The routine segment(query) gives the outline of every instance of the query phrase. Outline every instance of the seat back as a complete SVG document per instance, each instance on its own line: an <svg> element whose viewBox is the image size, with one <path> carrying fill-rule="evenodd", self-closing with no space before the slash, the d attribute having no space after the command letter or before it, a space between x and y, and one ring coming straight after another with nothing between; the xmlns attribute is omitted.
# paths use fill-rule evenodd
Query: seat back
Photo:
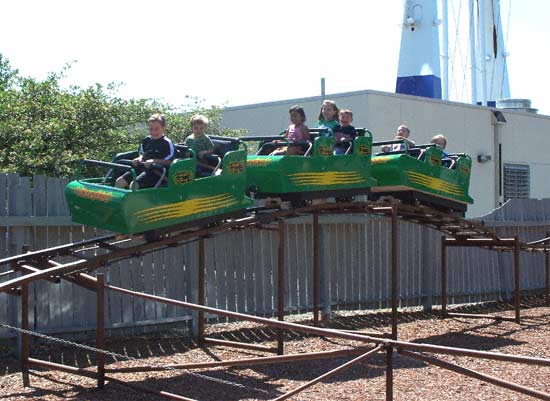
<svg viewBox="0 0 550 401"><path fill-rule="evenodd" d="M180 159L182 159L190 157L189 151L188 147L182 144L175 144L174 146L175 150L173 158L173 160Z"/></svg>
<svg viewBox="0 0 550 401"><path fill-rule="evenodd" d="M239 147L239 143L234 141L218 139L211 139L211 140L214 145L214 151L213 153L219 156L219 157L223 159L223 158L227 152L237 150Z"/></svg>
<svg viewBox="0 0 550 401"><path fill-rule="evenodd" d="M455 169L456 167L456 160L452 158L445 158L441 160L442 166L443 167L445 167L449 169Z"/></svg>
<svg viewBox="0 0 550 401"><path fill-rule="evenodd" d="M415 158L419 160L424 160L425 158L426 149L420 148L410 148L408 153L409 155L410 156Z"/></svg>

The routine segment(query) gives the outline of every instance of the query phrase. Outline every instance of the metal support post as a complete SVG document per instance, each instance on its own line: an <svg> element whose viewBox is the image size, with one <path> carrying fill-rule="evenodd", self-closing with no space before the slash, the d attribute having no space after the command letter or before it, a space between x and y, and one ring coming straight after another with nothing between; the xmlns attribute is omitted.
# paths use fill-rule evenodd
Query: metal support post
<svg viewBox="0 0 550 401"><path fill-rule="evenodd" d="M514 252L514 297L515 320L519 325L520 321L520 245L519 238L515 235Z"/></svg>
<svg viewBox="0 0 550 401"><path fill-rule="evenodd" d="M19 326L19 319L22 315L23 311L22 303L19 303L19 299L13 296L8 298L8 317L11 321L13 326ZM23 356L23 333L16 333L16 351L19 356ZM21 248L21 253L23 254L29 252L29 245L25 244ZM19 267L17 262L12 262L11 267L13 271L17 272ZM17 290L12 293L17 296L21 294ZM17 273L18 277L20 277L24 274L20 273ZM23 363L22 359L20 362Z"/></svg>
<svg viewBox="0 0 550 401"><path fill-rule="evenodd" d="M386 348L386 401L393 401L393 347L389 345Z"/></svg>
<svg viewBox="0 0 550 401"><path fill-rule="evenodd" d="M30 385L29 376L29 364L28 360L30 355L30 336L26 333L21 333L21 356L20 358L23 383L24 387L28 387ZM28 284L22 284L21 287L21 328L24 330L29 330L29 291Z"/></svg>
<svg viewBox="0 0 550 401"><path fill-rule="evenodd" d="M392 339L396 340L397 339L398 301L398 256L399 258L398 249L397 222L397 211L395 207L392 207L391 224L391 245L392 249L391 268L391 310L392 308L391 317L391 329Z"/></svg>
<svg viewBox="0 0 550 401"><path fill-rule="evenodd" d="M314 211L313 216L313 316L314 326L319 324L319 260L319 213Z"/></svg>
<svg viewBox="0 0 550 401"><path fill-rule="evenodd" d="M284 296L285 286L285 223L280 220L278 228L279 239L278 242L278 273L277 296L278 307L277 311L278 321L284 321L284 312L285 300ZM284 334L282 330L278 329L277 332L277 352L280 356L284 354Z"/></svg>
<svg viewBox="0 0 550 401"><path fill-rule="evenodd" d="M97 273L97 317L96 340L96 347L101 350L104 350L105 342L104 344L105 330L105 279L103 273ZM101 353L97 353L96 357L98 377L98 387L103 389L105 382L105 354Z"/></svg>
<svg viewBox="0 0 550 401"><path fill-rule="evenodd" d="M199 241L199 246L198 287L198 304L205 307L205 241L203 237ZM197 339L200 346L204 338L205 328L205 315L203 311L199 311L198 316L198 337Z"/></svg>
<svg viewBox="0 0 550 401"><path fill-rule="evenodd" d="M446 237L442 235L441 240L441 317L445 319L447 312L447 268L446 255L447 257Z"/></svg>

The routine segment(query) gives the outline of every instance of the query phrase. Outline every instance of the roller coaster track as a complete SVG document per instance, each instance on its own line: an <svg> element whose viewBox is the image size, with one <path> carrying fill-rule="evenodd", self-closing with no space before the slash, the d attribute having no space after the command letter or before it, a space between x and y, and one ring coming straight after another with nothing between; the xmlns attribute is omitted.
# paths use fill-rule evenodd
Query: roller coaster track
<svg viewBox="0 0 550 401"><path fill-rule="evenodd" d="M90 289L96 289L95 278L87 274L101 267L123 260L217 235L230 230L238 230L252 227L263 228L276 221L312 214L328 214L351 213L366 214L385 217L396 215L398 219L414 223L437 230L448 237L448 243L457 246L477 246L510 252L518 247L521 251L536 252L550 251L550 237L527 243L519 243L513 239L500 237L490 228L485 226L483 222L468 220L424 206L415 206L389 202L337 202L313 205L287 210L253 208L248 210L244 217L228 220L216 226L182 229L176 227L156 241L148 242L141 235L121 239L114 235L104 236L13 256L0 260L0 266L9 265L11 270L0 274L0 291L16 295L20 293L21 285L44 279L55 282L64 279ZM2 277L7 277L15 273L20 273L19 277L9 279L2 281ZM54 260L61 257L62 261Z"/></svg>

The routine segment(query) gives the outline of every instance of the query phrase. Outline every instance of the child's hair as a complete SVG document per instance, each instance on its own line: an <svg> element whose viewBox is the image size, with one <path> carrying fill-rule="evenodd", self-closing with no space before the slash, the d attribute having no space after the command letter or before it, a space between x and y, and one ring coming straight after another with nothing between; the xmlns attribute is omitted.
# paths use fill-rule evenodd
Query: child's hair
<svg viewBox="0 0 550 401"><path fill-rule="evenodd" d="M323 106L326 105L330 105L334 108L336 119L339 113L339 110L335 102L331 100L324 100L321 107L318 118L318 120L323 120L322 109Z"/></svg>
<svg viewBox="0 0 550 401"><path fill-rule="evenodd" d="M353 112L349 109L343 109L339 111L339 114L349 114L352 119L353 119Z"/></svg>
<svg viewBox="0 0 550 401"><path fill-rule="evenodd" d="M207 125L209 122L208 118L206 116L199 114L194 114L190 119L190 123L191 127L195 122L201 122L205 125Z"/></svg>
<svg viewBox="0 0 550 401"><path fill-rule="evenodd" d="M159 113L154 113L156 114L151 115L148 120L148 123L155 122L159 122L163 128L164 126L165 128L166 122L165 116Z"/></svg>
<svg viewBox="0 0 550 401"><path fill-rule="evenodd" d="M302 121L306 121L306 117L304 109L300 106L296 105L289 109L289 114L291 114L294 112L298 113L301 116L302 120Z"/></svg>
<svg viewBox="0 0 550 401"><path fill-rule="evenodd" d="M442 140L444 144L442 147L443 148L447 147L446 146L447 141L446 137L442 134L439 134L432 137L431 142L433 144L438 144L438 141L441 140Z"/></svg>

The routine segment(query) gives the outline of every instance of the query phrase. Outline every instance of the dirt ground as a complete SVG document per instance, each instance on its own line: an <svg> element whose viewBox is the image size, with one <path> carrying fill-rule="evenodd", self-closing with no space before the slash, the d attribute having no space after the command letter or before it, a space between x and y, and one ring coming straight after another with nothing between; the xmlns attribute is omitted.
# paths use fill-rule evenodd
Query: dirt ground
<svg viewBox="0 0 550 401"><path fill-rule="evenodd" d="M409 341L474 349L479 350L550 358L550 309L539 296L523 299L522 323L477 319L451 318L442 321L436 313L409 311L400 314L399 339ZM111 374L124 382L132 382L198 400L271 400L352 359L347 357L308 362L253 366L249 368L223 368L196 370L191 373L169 370L159 372ZM153 401L164 399L133 390L114 382L107 382L103 390L97 390L95 380L61 372L33 369L30 378L31 387L23 387L16 361L0 348L0 399L15 400L142 400ZM492 400L529 400L533 398L410 359L396 354L394 362L394 400ZM154 365L221 360L268 355L262 352L237 350L225 347L198 348L189 338L185 331L172 330L167 332L128 338L112 338L107 340L107 349L140 360L134 361L108 359L108 368L146 364ZM290 399L297 400L385 400L385 354L378 355L310 388ZM550 368L472 358L440 355L436 357L494 376L521 384L550 394ZM207 335L223 339L271 345L276 337L276 332L254 324L237 322L211 325L207 327ZM325 326L351 330L388 330L389 314L363 311L341 311ZM31 349L34 357L93 370L94 354L56 345L37 344ZM285 335L285 352L289 354L304 352L341 349L359 345L352 341L313 337L292 332ZM509 305L494 303L460 308L461 312L485 313L513 317L513 311ZM311 315L293 315L288 320L310 324Z"/></svg>

